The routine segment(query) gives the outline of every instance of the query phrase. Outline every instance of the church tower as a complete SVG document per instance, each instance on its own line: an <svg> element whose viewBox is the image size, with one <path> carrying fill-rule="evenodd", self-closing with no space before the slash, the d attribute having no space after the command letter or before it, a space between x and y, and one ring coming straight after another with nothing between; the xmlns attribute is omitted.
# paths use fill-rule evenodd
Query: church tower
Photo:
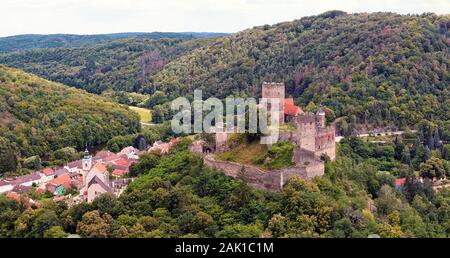
<svg viewBox="0 0 450 258"><path fill-rule="evenodd" d="M92 158L89 153L87 149L87 147L84 153L84 156L82 160L82 168L83 180L85 181L88 173L92 167ZM84 186L86 183L86 182L84 182Z"/></svg>
<svg viewBox="0 0 450 258"><path fill-rule="evenodd" d="M88 150L86 149L84 153L84 156L82 162L83 160L83 171L89 171L91 169L92 165L92 158L89 154Z"/></svg>

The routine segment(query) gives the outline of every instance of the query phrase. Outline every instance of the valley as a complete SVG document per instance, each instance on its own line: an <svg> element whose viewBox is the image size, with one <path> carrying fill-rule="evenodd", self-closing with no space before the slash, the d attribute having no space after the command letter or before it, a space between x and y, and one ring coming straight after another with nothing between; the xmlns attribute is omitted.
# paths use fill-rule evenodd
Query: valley
<svg viewBox="0 0 450 258"><path fill-rule="evenodd" d="M372 236L387 238L449 238L450 229L450 16L430 13L404 15L391 12L351 13L335 10L269 25L260 25L233 33L167 32L78 35L71 34L23 35L0 38L0 238L64 238L70 235L85 238L366 238ZM247 122L242 134L231 126L231 131L220 131L224 124L216 121L212 132L175 134L170 124L175 114L171 107L172 101L181 96L192 103L194 90L202 90L204 98L214 97L223 102L227 96L258 99L257 114L279 114L280 129L275 140L262 143L261 138L267 135L259 130L251 133ZM280 100L276 105L263 106L260 98ZM235 119L251 116L246 108L243 114L235 114ZM187 119L190 126L195 117L193 111Z"/></svg>

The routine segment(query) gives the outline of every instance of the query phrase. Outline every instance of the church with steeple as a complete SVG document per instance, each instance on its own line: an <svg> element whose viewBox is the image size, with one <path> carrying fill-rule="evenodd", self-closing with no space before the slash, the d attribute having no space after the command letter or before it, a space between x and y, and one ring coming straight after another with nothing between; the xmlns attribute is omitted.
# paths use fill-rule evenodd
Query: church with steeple
<svg viewBox="0 0 450 258"><path fill-rule="evenodd" d="M83 186L81 192L83 196L87 202L92 202L95 198L104 193L113 192L110 182L109 177L109 173L106 167L102 163L98 162L94 165L93 164L92 156L91 156L86 148L82 162Z"/></svg>

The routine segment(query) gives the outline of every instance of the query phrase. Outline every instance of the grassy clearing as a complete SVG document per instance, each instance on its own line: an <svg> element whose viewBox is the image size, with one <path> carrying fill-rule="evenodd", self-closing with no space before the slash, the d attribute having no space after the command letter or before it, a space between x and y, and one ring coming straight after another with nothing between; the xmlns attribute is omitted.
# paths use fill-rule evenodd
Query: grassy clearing
<svg viewBox="0 0 450 258"><path fill-rule="evenodd" d="M267 152L267 145L262 145L258 143L253 143L251 144L242 144L231 150L220 154L216 155L217 158L223 160L236 162L241 164L254 165L256 160Z"/></svg>
<svg viewBox="0 0 450 258"><path fill-rule="evenodd" d="M249 165L254 165L259 167L263 169L279 169L291 166L293 165L292 161L293 145L287 142L279 142L268 148L267 145L262 145L257 142L254 143L248 144L243 143L239 145L231 150L223 153L217 154L216 157L221 160L237 162L237 163Z"/></svg>
<svg viewBox="0 0 450 258"><path fill-rule="evenodd" d="M131 106L129 106L130 109L136 112L140 115L140 119L142 123L151 123L152 121L152 117L151 110L148 109Z"/></svg>

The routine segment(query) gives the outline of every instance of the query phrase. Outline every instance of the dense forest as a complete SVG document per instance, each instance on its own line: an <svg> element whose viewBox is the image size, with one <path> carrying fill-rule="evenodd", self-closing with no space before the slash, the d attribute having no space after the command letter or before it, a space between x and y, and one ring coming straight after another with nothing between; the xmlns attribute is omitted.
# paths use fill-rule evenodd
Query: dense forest
<svg viewBox="0 0 450 258"><path fill-rule="evenodd" d="M136 38L157 39L168 38L189 39L196 38L211 37L224 36L224 33L200 33L190 32L182 33L160 32L153 32L151 33L115 33L111 34L89 35L58 34L42 35L33 34L12 36L0 38L0 52L9 52L39 48L70 48L94 45L96 44L107 43L117 39Z"/></svg>
<svg viewBox="0 0 450 258"><path fill-rule="evenodd" d="M316 16L306 17L296 21L257 27L219 39L214 43L195 50L167 64L163 70L153 76L153 86L149 88L151 93L153 87L159 90L184 95L201 88L207 96L224 97L230 94L237 95L260 96L261 81L282 81L286 83L288 95L295 97L296 102L307 109L322 104L331 109L337 117L344 117L347 123L370 123L380 126L393 123L398 127L417 124L421 119L445 121L449 119L450 100L449 96L450 72L449 44L450 40L450 16L440 16L433 14L407 16L390 13L348 14L338 11L332 11Z"/></svg>
<svg viewBox="0 0 450 258"><path fill-rule="evenodd" d="M370 124L376 127L387 126L401 128L412 126L424 119L437 124L444 130L448 130L450 67L449 54L450 16L430 14L416 15L400 15L392 13L348 14L338 11L331 11L317 16L305 17L295 21L257 27L223 37L198 40L168 39L152 40L136 39L120 40L101 45L71 49L49 49L0 55L0 62L32 72L49 79L97 93L113 90L114 99L126 104L135 104L133 97L123 92L133 92L150 95L153 100L140 104L156 110L155 121L159 122L170 118L169 105L164 103L178 96L189 96L194 89L202 89L205 96L225 97L229 95L259 96L262 80L286 82L287 95L294 97L296 102L307 110L314 110L320 103L332 111L333 117L341 118L338 124L341 134L350 134L355 124Z"/></svg>
<svg viewBox="0 0 450 258"><path fill-rule="evenodd" d="M135 133L140 130L139 115L127 108L108 101L101 97L87 93L83 91L45 80L34 75L28 74L16 69L10 68L0 65L0 173L18 170L18 159L37 155L41 157L47 157L54 151L68 147L80 149L87 146L105 144L114 136Z"/></svg>
<svg viewBox="0 0 450 258"><path fill-rule="evenodd" d="M248 186L245 168L235 180L205 166L201 158L187 150L194 136L183 137L165 156L152 151L141 156L138 163L132 165L127 176L135 178L121 195L103 194L91 203L82 203L68 207L65 202L55 202L51 193L39 193L34 186L18 201L0 194L0 237L54 238L77 234L84 238L165 237L366 237L376 234L382 237L450 237L450 187L436 188L448 182L450 175L450 51L450 15L400 15L391 13L347 14L337 10L289 22L260 26L234 34L216 38L209 34L132 33L87 36L59 35L26 35L0 39L0 51L20 51L0 54L0 62L14 68L0 65L0 174L26 173L41 167L41 157L50 165L62 165L66 161L79 158L79 150L87 146L104 146L115 153L130 144L142 150L157 140L166 141L174 137L169 122L141 129L138 114L112 101L151 108L154 122L161 123L171 118L170 101L179 96L191 96L194 89L202 89L205 96L261 96L261 81L281 81L286 83L287 94L306 111L315 111L324 104L329 122L334 121L345 138L337 144L337 160L332 162L324 156L325 174L310 181L292 177L279 193L263 191ZM281 142L257 153L259 157L250 161L263 168L278 168L291 165L293 145ZM400 136L370 136L365 139L351 136L361 124L406 129ZM247 157L236 150L217 157L243 163ZM256 135L245 134L253 140L240 144L242 153L251 153ZM24 197L39 201L39 206L29 204ZM395 184L400 177L405 183Z"/></svg>
<svg viewBox="0 0 450 258"><path fill-rule="evenodd" d="M77 48L61 48L39 49L0 55L0 62L38 75L50 80L63 83L70 86L87 90L89 92L99 94L107 90L133 92L138 92L143 84L147 83L148 77L161 69L166 63L175 58L212 40L207 38L202 39L188 40L178 39L162 39L158 40L146 39L122 39L103 44Z"/></svg>
<svg viewBox="0 0 450 258"><path fill-rule="evenodd" d="M278 193L261 191L247 186L245 169L237 180L227 177L222 173L205 167L200 157L195 156L187 150L188 139L183 140L165 156L152 152L141 157L140 162L132 166L131 171L137 177L120 197L109 194L101 195L92 204L84 203L69 208L64 202L55 203L41 194L31 192L28 196L41 200L41 207L28 207L22 203L0 196L0 237L66 237L70 234L78 234L82 237L243 237L366 237L375 233L383 237L450 237L450 191L444 188L434 193L431 182L425 174L425 182L416 181L414 173L409 168L409 160L396 159L396 150L400 150L398 141L383 146L365 142L357 138L352 138L341 143L337 162L327 161L325 175L308 182L295 177ZM403 188L394 188L394 178L399 173L405 173L407 180ZM438 153L434 151L427 164L436 162ZM422 166L420 170L425 173L436 170ZM450 168L443 166L441 171L450 176ZM412 159L423 156L417 152Z"/></svg>

